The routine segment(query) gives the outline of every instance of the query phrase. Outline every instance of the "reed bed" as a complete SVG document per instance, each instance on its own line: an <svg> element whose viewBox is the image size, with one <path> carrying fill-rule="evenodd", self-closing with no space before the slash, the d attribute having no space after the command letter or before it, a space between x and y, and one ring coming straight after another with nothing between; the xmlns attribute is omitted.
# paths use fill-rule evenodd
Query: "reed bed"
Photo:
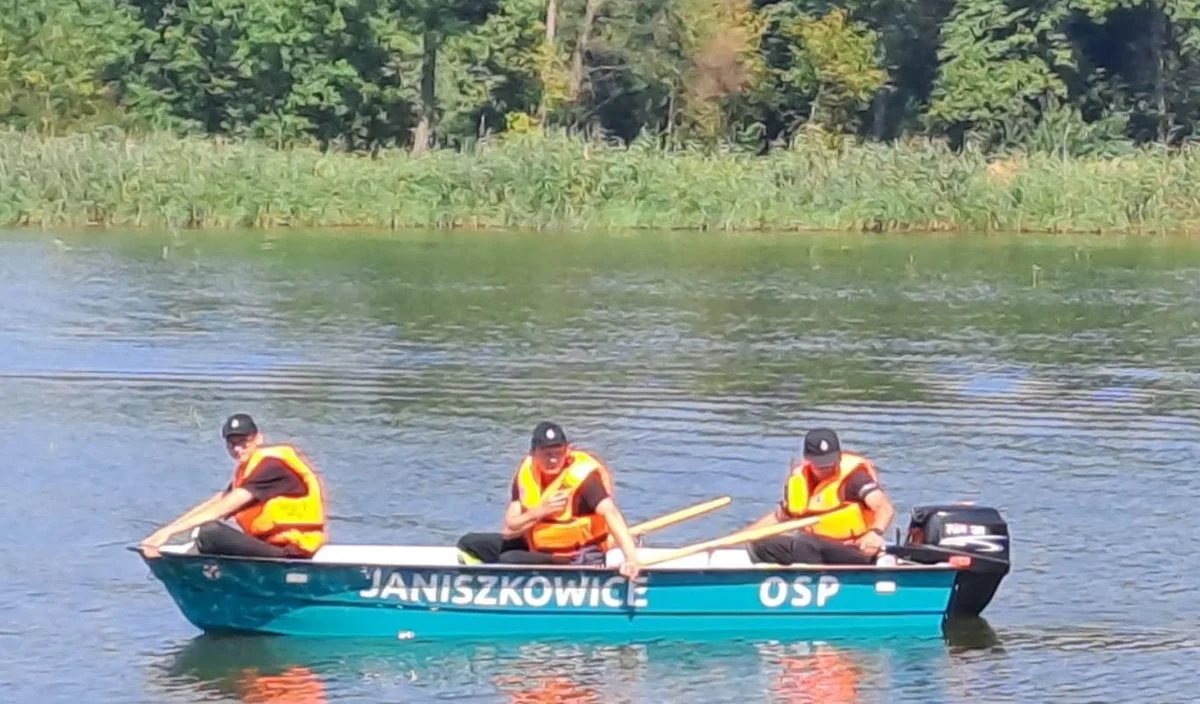
<svg viewBox="0 0 1200 704"><path fill-rule="evenodd" d="M731 151L663 151L643 143L626 148L556 136L522 136L498 140L468 152L434 151L417 157L399 149L370 156L303 148L278 150L256 143L156 135L135 138L102 132L46 138L14 133L0 133L0 225L231 228L257 227L662 229L1083 232L1156 233L1200 232L1200 158L1197 150L1139 152L1118 159L1064 158L1041 153L990 159L976 153L953 154L935 144L858 145L834 151L814 140L759 156Z"/></svg>

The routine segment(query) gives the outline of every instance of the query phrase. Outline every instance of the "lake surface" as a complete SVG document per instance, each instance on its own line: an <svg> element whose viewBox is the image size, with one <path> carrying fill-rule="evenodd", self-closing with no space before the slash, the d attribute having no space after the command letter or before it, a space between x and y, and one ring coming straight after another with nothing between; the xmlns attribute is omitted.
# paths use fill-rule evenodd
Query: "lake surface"
<svg viewBox="0 0 1200 704"><path fill-rule="evenodd" d="M1200 244L1160 240L815 236L438 234L382 236L318 233L165 234L0 232L0 433L4 574L0 578L0 700L18 702L193 702L314 701L536 701L529 689L570 702L943 701L1193 701L1200 684L1200 559L1193 520L1200 486ZM538 420L553 419L614 467L623 512L634 522L725 493L732 506L655 535L653 545L707 539L738 529L768 510L806 429L825 424L879 464L903 526L913 505L960 499L996 506L1010 522L1016 563L985 617L945 640L725 642L408 644L200 637L135 554L124 549L228 482L231 467L218 435L222 420L236 410L253 413L270 439L296 441L325 473L337 542L450 543L464 531L496 529L514 469Z"/></svg>

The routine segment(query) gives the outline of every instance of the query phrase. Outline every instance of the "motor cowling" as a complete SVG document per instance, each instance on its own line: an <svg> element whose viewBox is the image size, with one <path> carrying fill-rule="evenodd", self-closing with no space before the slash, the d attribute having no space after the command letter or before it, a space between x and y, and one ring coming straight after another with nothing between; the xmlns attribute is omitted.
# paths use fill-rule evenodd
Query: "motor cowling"
<svg viewBox="0 0 1200 704"><path fill-rule="evenodd" d="M1011 568L1010 538L1008 525L999 511L991 507L962 503L917 506L913 508L904 540L892 552L900 559L923 564L949 563L961 569L949 610L950 615L978 616L991 600L1001 581Z"/></svg>
<svg viewBox="0 0 1200 704"><path fill-rule="evenodd" d="M1009 533L1007 523L996 508L966 504L944 505L919 506L912 509L905 544L939 547L955 553L964 553L981 556L990 560L1002 560L1007 563L1010 557Z"/></svg>

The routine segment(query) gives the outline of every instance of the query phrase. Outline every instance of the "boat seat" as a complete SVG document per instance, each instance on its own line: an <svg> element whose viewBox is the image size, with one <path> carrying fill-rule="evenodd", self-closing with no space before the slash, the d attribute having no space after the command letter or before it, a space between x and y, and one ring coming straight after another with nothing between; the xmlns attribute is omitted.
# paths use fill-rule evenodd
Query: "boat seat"
<svg viewBox="0 0 1200 704"><path fill-rule="evenodd" d="M437 567L456 567L461 565L457 548L449 546L394 545L367 544L327 544L318 550L311 560L316 563L351 564L406 565ZM703 552L655 565L654 569L738 568L751 567L752 563L745 549L720 549L711 553ZM638 552L640 558L644 560L671 552L677 548L659 548L639 547ZM618 567L623 561L624 555L618 547L607 551L606 562L607 567ZM165 553L187 553L194 544L190 542L180 545L165 545L160 550Z"/></svg>
<svg viewBox="0 0 1200 704"><path fill-rule="evenodd" d="M702 568L708 566L708 556L703 553L699 553L656 565L654 565L654 569L663 568ZM638 555L641 560L645 560L668 553L673 552L674 548L656 548L638 547ZM608 551L606 555L606 565L610 567L616 567L624 562L624 554L618 547Z"/></svg>
<svg viewBox="0 0 1200 704"><path fill-rule="evenodd" d="M448 546L332 545L325 545L313 557L313 562L364 564L401 564L431 566L459 566L458 549ZM698 553L657 565L656 568L746 567L751 564L744 549L716 550L711 556L707 553ZM606 566L618 567L623 561L623 554L618 547L606 553ZM639 548L639 556L644 559L671 552L674 548L644 548Z"/></svg>
<svg viewBox="0 0 1200 704"><path fill-rule="evenodd" d="M312 558L312 562L327 563L406 565L435 566L440 567L459 566L458 549L452 546L375 545L327 544L317 551Z"/></svg>
<svg viewBox="0 0 1200 704"><path fill-rule="evenodd" d="M703 552L694 554L666 562L654 565L653 569L687 568L691 569L712 567L717 568L734 568L751 567L752 563L745 549L719 549L711 553ZM639 547L638 554L640 559L645 560L674 551L677 548L655 548ZM614 548L606 553L606 564L611 567L619 566L623 562L624 556L619 548Z"/></svg>
<svg viewBox="0 0 1200 704"><path fill-rule="evenodd" d="M720 549L712 553L709 563L709 567L730 568L745 568L752 567L754 564L751 560L746 549L742 548L735 549Z"/></svg>

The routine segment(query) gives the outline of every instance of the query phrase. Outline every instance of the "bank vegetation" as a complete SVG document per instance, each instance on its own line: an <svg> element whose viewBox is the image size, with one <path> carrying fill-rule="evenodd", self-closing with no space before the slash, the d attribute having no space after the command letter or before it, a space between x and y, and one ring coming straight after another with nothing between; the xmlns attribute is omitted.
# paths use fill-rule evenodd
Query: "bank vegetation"
<svg viewBox="0 0 1200 704"><path fill-rule="evenodd" d="M27 0L0 16L0 225L483 227L1101 231L1164 232L1200 229L1194 138L1200 113L1200 0L645 0L634 3L609 0Z"/></svg>

